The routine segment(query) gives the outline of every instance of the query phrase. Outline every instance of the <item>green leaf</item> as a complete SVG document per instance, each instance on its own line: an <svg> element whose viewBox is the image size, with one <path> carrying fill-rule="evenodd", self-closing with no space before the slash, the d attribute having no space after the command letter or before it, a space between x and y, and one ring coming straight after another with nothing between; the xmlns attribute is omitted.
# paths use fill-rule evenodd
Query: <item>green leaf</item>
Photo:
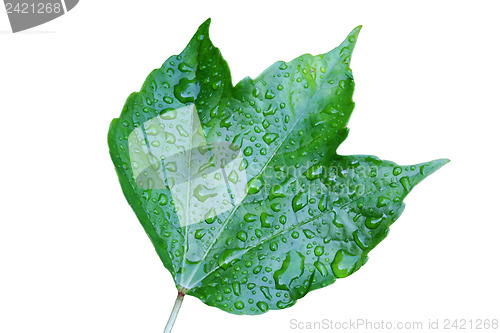
<svg viewBox="0 0 500 333"><path fill-rule="evenodd" d="M391 225L404 210L403 199L416 184L448 162L444 159L405 167L373 156L341 156L335 151L348 135L347 123L354 107L352 99L354 83L349 64L360 27L355 28L338 47L327 53L315 56L305 54L289 62L276 62L255 79L246 78L233 87L227 63L208 37L208 20L200 26L183 53L170 58L148 76L140 92L130 95L119 118L111 122L108 140L112 159L125 195L151 240L164 265L171 273L180 292L197 297L207 304L235 314L260 314L269 310L289 307L309 292L328 285L355 272L367 261L369 251L385 238Z"/></svg>

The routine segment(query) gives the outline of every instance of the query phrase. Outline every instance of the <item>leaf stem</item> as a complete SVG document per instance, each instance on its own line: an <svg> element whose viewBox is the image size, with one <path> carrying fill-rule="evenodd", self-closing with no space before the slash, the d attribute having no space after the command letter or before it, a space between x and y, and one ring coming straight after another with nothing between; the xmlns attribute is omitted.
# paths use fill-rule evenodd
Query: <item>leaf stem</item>
<svg viewBox="0 0 500 333"><path fill-rule="evenodd" d="M184 298L185 294L180 291L179 291L175 302L170 316L164 331L164 333L169 333L171 332L177 316L178 314Z"/></svg>

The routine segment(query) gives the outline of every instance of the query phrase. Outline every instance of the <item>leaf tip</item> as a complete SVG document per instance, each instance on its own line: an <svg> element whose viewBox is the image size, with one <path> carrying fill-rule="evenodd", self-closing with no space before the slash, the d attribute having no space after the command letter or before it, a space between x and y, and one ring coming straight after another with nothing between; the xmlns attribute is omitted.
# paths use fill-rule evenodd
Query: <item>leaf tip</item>
<svg viewBox="0 0 500 333"><path fill-rule="evenodd" d="M338 47L331 51L335 53L342 58L343 62L348 66L349 66L351 60L351 56L357 41L358 36L360 31L362 27L363 26L359 25L352 30L345 39Z"/></svg>
<svg viewBox="0 0 500 333"><path fill-rule="evenodd" d="M359 33L361 31L362 25L359 25L353 29L349 34L346 39L346 40L350 45L351 43L353 48L355 44L356 44Z"/></svg>
<svg viewBox="0 0 500 333"><path fill-rule="evenodd" d="M420 170L419 174L415 177L418 183L432 174L450 161L449 159L444 158L442 159L438 159L424 163L419 164Z"/></svg>
<svg viewBox="0 0 500 333"><path fill-rule="evenodd" d="M209 29L211 22L211 18L208 18L200 25L197 31L196 35L208 35Z"/></svg>
<svg viewBox="0 0 500 333"><path fill-rule="evenodd" d="M446 164L450 162L450 159L444 158L443 159L439 159L429 162L430 165L429 166L432 170L431 172L437 171L440 168Z"/></svg>

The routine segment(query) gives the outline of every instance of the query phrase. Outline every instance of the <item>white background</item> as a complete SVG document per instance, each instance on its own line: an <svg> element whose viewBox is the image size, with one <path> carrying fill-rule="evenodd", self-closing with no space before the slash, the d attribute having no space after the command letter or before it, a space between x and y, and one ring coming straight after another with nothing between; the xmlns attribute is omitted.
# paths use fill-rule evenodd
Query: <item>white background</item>
<svg viewBox="0 0 500 333"><path fill-rule="evenodd" d="M0 242L0 333L30 332L71 333L87 332L162 333L177 292L170 274L164 269L149 240L123 196L108 151L106 139L109 122L120 113L128 94L140 88L148 73L173 54L179 54L204 19L212 17L211 37L231 67L234 84L247 75L254 77L277 60L290 60L303 53L323 53L338 45L355 25L364 24L351 63L357 86L354 97L357 104L349 124L351 133L339 152L343 154L371 154L406 165L441 158L450 158L451 162L415 188L405 201L408 206L385 240L370 255L370 260L354 275L307 295L291 308L256 316L235 316L205 305L194 297L185 298L174 332L297 332L290 328L290 320L309 321L328 319L336 321L364 318L374 321L425 321L429 319L500 319L499 256L499 133L500 25L497 1L303 1L299 2L257 1L246 2L137 0L133 1L102 1L82 0L72 11L58 19L20 34L11 34L6 13L0 13L0 173L1 177Z"/></svg>

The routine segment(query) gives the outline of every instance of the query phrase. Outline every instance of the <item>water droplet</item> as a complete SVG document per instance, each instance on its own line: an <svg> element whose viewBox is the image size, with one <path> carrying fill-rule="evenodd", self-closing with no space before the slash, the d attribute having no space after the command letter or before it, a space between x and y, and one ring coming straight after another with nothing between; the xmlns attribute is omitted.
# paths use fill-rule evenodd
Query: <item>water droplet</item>
<svg viewBox="0 0 500 333"><path fill-rule="evenodd" d="M366 235L359 230L356 230L353 234L353 236L354 240L359 247L363 250L366 250L368 247L368 240L366 237Z"/></svg>
<svg viewBox="0 0 500 333"><path fill-rule="evenodd" d="M323 173L324 175L325 170L323 166L321 165L313 165L313 166L306 170L305 175L307 179L311 181L316 179L320 178Z"/></svg>
<svg viewBox="0 0 500 333"><path fill-rule="evenodd" d="M260 302L257 302L257 307L263 312L267 312L269 307L268 308L268 304L262 301L258 301Z"/></svg>
<svg viewBox="0 0 500 333"><path fill-rule="evenodd" d="M281 206L280 203L275 203L271 204L271 209L275 212L279 212L281 210Z"/></svg>
<svg viewBox="0 0 500 333"><path fill-rule="evenodd" d="M389 198L382 196L381 195L378 199L377 207L380 208L388 205L391 201Z"/></svg>
<svg viewBox="0 0 500 333"><path fill-rule="evenodd" d="M162 206L166 205L168 203L168 199L166 195L163 193L162 192L159 196L158 204Z"/></svg>
<svg viewBox="0 0 500 333"><path fill-rule="evenodd" d="M322 276L326 276L328 275L328 271L326 267L322 262L318 261L317 260L314 264L314 265L318 271L319 271Z"/></svg>
<svg viewBox="0 0 500 333"><path fill-rule="evenodd" d="M238 182L239 178L238 174L234 171L236 170L232 170L228 176L228 180L234 184L236 184Z"/></svg>
<svg viewBox="0 0 500 333"><path fill-rule="evenodd" d="M323 255L324 251L324 247L322 246L317 246L314 251L314 252L316 256L320 256Z"/></svg>
<svg viewBox="0 0 500 333"><path fill-rule="evenodd" d="M215 192L214 193L215 189L210 189L203 185L199 185L193 190L193 194L199 201L204 202L209 198L217 196L218 194L219 193Z"/></svg>
<svg viewBox="0 0 500 333"><path fill-rule="evenodd" d="M245 170L248 166L248 161L246 159L242 159L242 160L239 167L239 171L241 171Z"/></svg>
<svg viewBox="0 0 500 333"><path fill-rule="evenodd" d="M287 196L283 193L284 191L281 185L275 185L273 186L272 186L269 194L269 198L271 201L275 199L276 198L282 197L286 197Z"/></svg>
<svg viewBox="0 0 500 333"><path fill-rule="evenodd" d="M247 239L247 234L246 232L241 230L241 232L240 230L237 234L237 238L241 240L242 241L246 241Z"/></svg>
<svg viewBox="0 0 500 333"><path fill-rule="evenodd" d="M266 99L272 99L276 96L274 92L271 90L267 90L265 96Z"/></svg>
<svg viewBox="0 0 500 333"><path fill-rule="evenodd" d="M176 118L177 116L177 110L173 108L167 108L160 111L160 118L164 120L171 120Z"/></svg>
<svg viewBox="0 0 500 333"><path fill-rule="evenodd" d="M148 153L147 155L149 162L154 170L158 170L159 169L161 164L159 160L156 156L151 153Z"/></svg>
<svg viewBox="0 0 500 333"><path fill-rule="evenodd" d="M158 135L159 131L157 127L158 126L152 125L150 126L146 129L146 134L149 136L153 136Z"/></svg>
<svg viewBox="0 0 500 333"><path fill-rule="evenodd" d="M291 300L288 302L278 301L276 304L276 305L278 308L279 309L284 309L293 305L297 301L293 300Z"/></svg>
<svg viewBox="0 0 500 333"><path fill-rule="evenodd" d="M232 287L233 287L233 291L236 296L240 296L241 292L241 290L240 283L238 282L233 282Z"/></svg>
<svg viewBox="0 0 500 333"><path fill-rule="evenodd" d="M307 229L303 230L304 235L309 239L312 239L315 235L311 230Z"/></svg>
<svg viewBox="0 0 500 333"><path fill-rule="evenodd" d="M327 208L327 198L326 194L323 194L318 204L318 209L322 212L324 212Z"/></svg>
<svg viewBox="0 0 500 333"><path fill-rule="evenodd" d="M410 185L410 181L408 177L402 177L400 180L400 182L406 191L409 192L412 188L411 183Z"/></svg>
<svg viewBox="0 0 500 333"><path fill-rule="evenodd" d="M252 155L253 151L252 147L246 147L243 152L245 156L249 156Z"/></svg>
<svg viewBox="0 0 500 333"><path fill-rule="evenodd" d="M264 184L263 183L261 177L256 177L249 181L249 182L247 186L247 192L250 194L255 194L259 192L263 187Z"/></svg>
<svg viewBox="0 0 500 333"><path fill-rule="evenodd" d="M252 94L256 99L258 97L260 92L258 88L257 87L253 89Z"/></svg>
<svg viewBox="0 0 500 333"><path fill-rule="evenodd" d="M184 137L188 137L189 135L187 131L186 131L180 124L176 126L176 128L179 134L180 135Z"/></svg>
<svg viewBox="0 0 500 333"><path fill-rule="evenodd" d="M382 217L378 218L371 217L367 217L365 221L365 226L370 229L374 229L378 227L379 226L383 219Z"/></svg>
<svg viewBox="0 0 500 333"><path fill-rule="evenodd" d="M252 213L247 213L246 215L245 213L244 220L247 222L252 222L256 221L257 218L256 215L250 214Z"/></svg>
<svg viewBox="0 0 500 333"><path fill-rule="evenodd" d="M176 172L177 170L177 163L174 161L170 161L172 162L167 162L164 166L166 170L172 172Z"/></svg>
<svg viewBox="0 0 500 333"><path fill-rule="evenodd" d="M244 303L242 301L238 301L234 303L235 308L239 310L240 310L244 308Z"/></svg>
<svg viewBox="0 0 500 333"><path fill-rule="evenodd" d="M235 257L234 259L233 254L239 251L241 251L241 249L236 248L234 249L228 249L223 252L219 257L218 263L220 267L224 269L224 270L228 268L232 261L235 260ZM238 259L236 259L236 260L240 260Z"/></svg>
<svg viewBox="0 0 500 333"><path fill-rule="evenodd" d="M308 202L308 197L306 192L299 192L292 200L292 208L294 212L296 212L300 210L306 206Z"/></svg>
<svg viewBox="0 0 500 333"><path fill-rule="evenodd" d="M397 176L402 173L402 168L400 167L395 167L393 170L393 175L396 176Z"/></svg>
<svg viewBox="0 0 500 333"><path fill-rule="evenodd" d="M190 80L186 78L181 78L183 79L180 79L178 84L174 86L174 94L177 99L182 103L190 103L194 102L194 99L196 91L196 85L194 84L195 80Z"/></svg>
<svg viewBox="0 0 500 333"><path fill-rule="evenodd" d="M275 282L275 288L279 290L286 290L288 291L293 289L291 286L295 280L299 279L304 272L304 265L305 257L300 253L296 251L288 252L284 260L283 259L282 267L273 274L273 278Z"/></svg>
<svg viewBox="0 0 500 333"><path fill-rule="evenodd" d="M205 217L205 221L207 224L211 224L215 221L216 217L216 212L214 208L213 207L206 213Z"/></svg>
<svg viewBox="0 0 500 333"><path fill-rule="evenodd" d="M195 239L201 240L204 236L206 234L206 230L202 229L198 229L197 231L196 229L195 236L194 234Z"/></svg>
<svg viewBox="0 0 500 333"><path fill-rule="evenodd" d="M263 137L263 139L268 145L275 141L278 137L278 134L274 133L266 133Z"/></svg>
<svg viewBox="0 0 500 333"><path fill-rule="evenodd" d="M267 110L263 112L264 116L268 116L273 115L276 113L277 109L278 108L273 108L273 105L271 104L268 109L269 110Z"/></svg>
<svg viewBox="0 0 500 333"><path fill-rule="evenodd" d="M264 212L260 215L261 227L270 228L272 223L272 220L273 216L268 214Z"/></svg>
<svg viewBox="0 0 500 333"><path fill-rule="evenodd" d="M211 86L214 91L216 91L219 87L220 89L220 87L222 83L221 81L217 81L211 84L213 85Z"/></svg>
<svg viewBox="0 0 500 333"><path fill-rule="evenodd" d="M348 276L354 272L356 265L358 261L358 257L350 254L343 250L339 250L336 254L333 262L331 266L334 273L338 278L344 278Z"/></svg>
<svg viewBox="0 0 500 333"><path fill-rule="evenodd" d="M272 298L271 294L268 287L264 286L260 287L260 289L262 293L266 299L271 300Z"/></svg>
<svg viewBox="0 0 500 333"><path fill-rule="evenodd" d="M182 62L178 65L178 69L182 72L189 72L193 70L192 68L185 63L183 62Z"/></svg>
<svg viewBox="0 0 500 333"><path fill-rule="evenodd" d="M220 127L223 128L230 128L231 124L231 120L229 120L233 117L231 115L224 118L220 121Z"/></svg>

